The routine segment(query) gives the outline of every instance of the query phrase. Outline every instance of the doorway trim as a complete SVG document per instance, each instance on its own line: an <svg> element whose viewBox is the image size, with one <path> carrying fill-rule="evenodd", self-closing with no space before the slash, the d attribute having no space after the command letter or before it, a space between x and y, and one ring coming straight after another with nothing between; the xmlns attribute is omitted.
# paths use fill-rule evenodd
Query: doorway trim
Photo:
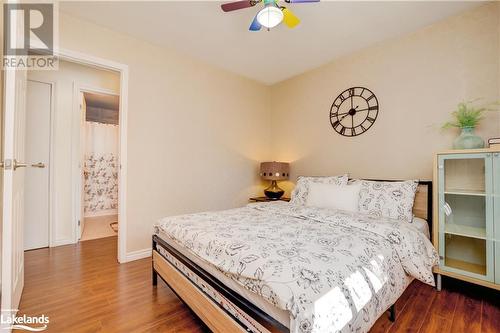
<svg viewBox="0 0 500 333"><path fill-rule="evenodd" d="M118 238L118 252L117 256L119 264L127 261L126 241L127 239L127 212L126 208L127 198L127 127L128 101L128 78L129 72L128 65L105 59L82 53L65 49L58 49L57 56L61 60L93 67L101 69L114 71L120 73L119 110L119 155L120 160L119 169L118 220L119 218ZM78 151L74 151L76 134L78 134L77 140L79 148L79 130L78 133L73 133L72 141L72 173L73 205L72 209L73 213L73 228L75 244L78 239L77 230L78 225L77 212L74 210L79 209L80 202L76 202L78 188L78 184L75 179L75 166L78 170L78 161L74 161L78 159ZM78 116L78 113L73 112L73 123Z"/></svg>

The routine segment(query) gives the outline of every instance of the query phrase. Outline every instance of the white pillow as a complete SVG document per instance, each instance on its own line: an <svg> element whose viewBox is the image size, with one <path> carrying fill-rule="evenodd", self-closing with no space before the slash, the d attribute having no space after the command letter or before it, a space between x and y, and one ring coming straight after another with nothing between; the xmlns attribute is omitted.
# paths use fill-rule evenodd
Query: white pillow
<svg viewBox="0 0 500 333"><path fill-rule="evenodd" d="M298 176L297 183L291 195L291 199L290 203L296 205L305 205L309 191L309 185L313 183L331 184L340 185L346 185L348 180L348 175L343 175L339 176L320 176L314 177Z"/></svg>
<svg viewBox="0 0 500 333"><path fill-rule="evenodd" d="M358 210L359 194L361 188L361 184L347 185L340 185L316 183L311 183L309 186L309 192L306 203L307 206L323 208L328 208L354 212Z"/></svg>

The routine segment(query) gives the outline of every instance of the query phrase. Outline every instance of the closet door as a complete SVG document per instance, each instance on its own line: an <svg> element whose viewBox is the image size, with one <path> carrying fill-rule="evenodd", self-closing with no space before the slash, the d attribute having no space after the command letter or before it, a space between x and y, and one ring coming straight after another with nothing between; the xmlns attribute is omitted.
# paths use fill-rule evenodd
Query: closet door
<svg viewBox="0 0 500 333"><path fill-rule="evenodd" d="M500 153L493 153L494 181L494 231L495 263L495 283L500 285Z"/></svg>
<svg viewBox="0 0 500 333"><path fill-rule="evenodd" d="M475 153L473 154L454 154L440 155L438 160L439 176L438 190L439 200L439 241L440 269L486 281L493 282L495 273L494 261L493 226L493 159L490 153Z"/></svg>

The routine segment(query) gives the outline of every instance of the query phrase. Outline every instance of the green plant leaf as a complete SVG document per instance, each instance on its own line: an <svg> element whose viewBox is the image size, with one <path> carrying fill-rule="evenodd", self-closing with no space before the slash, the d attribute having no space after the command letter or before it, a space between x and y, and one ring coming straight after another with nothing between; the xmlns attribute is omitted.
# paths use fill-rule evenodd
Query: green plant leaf
<svg viewBox="0 0 500 333"><path fill-rule="evenodd" d="M481 120L484 119L484 113L491 111L499 111L498 108L500 104L498 101L485 106L479 107L473 106L473 103L479 99L466 102L461 102L457 105L457 109L451 114L453 119L452 121L446 122L443 126L443 128L458 127L456 128L473 127L477 127Z"/></svg>

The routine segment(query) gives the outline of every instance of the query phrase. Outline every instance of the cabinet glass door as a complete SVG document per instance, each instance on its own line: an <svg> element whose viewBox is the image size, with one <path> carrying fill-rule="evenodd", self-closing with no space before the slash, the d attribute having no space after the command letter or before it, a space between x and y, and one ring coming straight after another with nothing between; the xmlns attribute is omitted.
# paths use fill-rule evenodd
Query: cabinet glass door
<svg viewBox="0 0 500 333"><path fill-rule="evenodd" d="M493 156L494 188L494 227L494 244L495 254L494 258L495 262L495 283L500 285L500 153L494 153Z"/></svg>
<svg viewBox="0 0 500 333"><path fill-rule="evenodd" d="M440 155L438 160L439 176L439 241L440 265L441 269L488 281L494 281L494 249L492 237L493 233L493 185L492 174L493 162L491 154L452 154L448 155Z"/></svg>

